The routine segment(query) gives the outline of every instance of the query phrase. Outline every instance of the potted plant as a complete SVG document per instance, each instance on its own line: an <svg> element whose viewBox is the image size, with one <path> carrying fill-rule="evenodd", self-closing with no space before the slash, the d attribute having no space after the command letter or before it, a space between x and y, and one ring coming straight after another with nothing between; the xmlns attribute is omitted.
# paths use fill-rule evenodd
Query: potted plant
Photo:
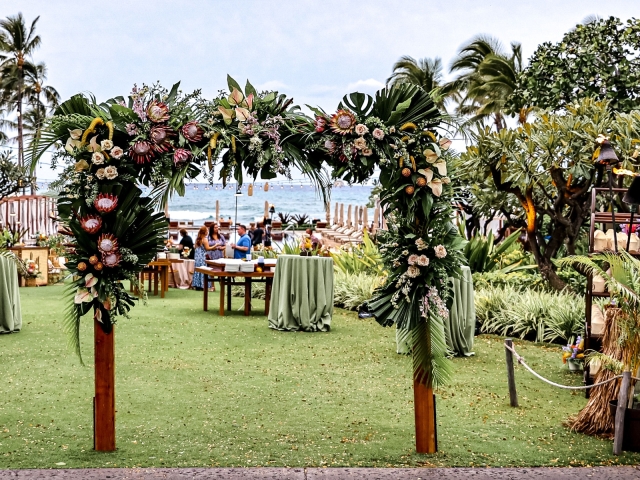
<svg viewBox="0 0 640 480"><path fill-rule="evenodd" d="M591 353L587 352L587 362L596 359L604 367L603 371L610 375L628 372L634 377L638 377L640 369L640 260L623 250L618 252L607 251L587 256L570 256L558 261L558 266L571 265L583 273L600 276L604 279L607 290L610 294L611 300L607 315L616 321L607 328L617 330L616 334L611 336L609 351L617 352L616 356L595 352ZM592 393L589 402L580 414L582 425L577 430L588 432L588 423L604 415L609 417L610 430L613 431L613 418L610 414L610 405L616 398L619 388L616 384L616 388L596 387ZM623 445L634 445L640 450L640 425L635 428L624 428ZM625 418L625 425L640 412L630 410L638 410L638 404L633 402L634 381L632 379L627 396L628 400ZM592 433L612 433L604 431L596 432ZM603 348L607 350L604 339ZM602 379L598 376L596 382Z"/></svg>
<svg viewBox="0 0 640 480"><path fill-rule="evenodd" d="M583 370L584 352L584 342L581 336L578 336L575 342L567 344L568 345L562 348L563 352L562 359L563 363L567 365L570 371L575 372L580 372Z"/></svg>

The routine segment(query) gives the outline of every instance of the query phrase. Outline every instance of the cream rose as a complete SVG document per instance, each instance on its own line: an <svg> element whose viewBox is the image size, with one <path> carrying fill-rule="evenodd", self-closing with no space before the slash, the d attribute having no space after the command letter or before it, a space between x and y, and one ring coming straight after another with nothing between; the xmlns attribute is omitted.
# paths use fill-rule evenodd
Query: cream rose
<svg viewBox="0 0 640 480"><path fill-rule="evenodd" d="M415 254L413 254L409 256L408 261L409 265L413 265L417 263L419 258L419 256Z"/></svg>
<svg viewBox="0 0 640 480"><path fill-rule="evenodd" d="M98 152L94 152L92 155L91 159L94 164L99 165L103 164L105 159L104 155L102 153Z"/></svg>
<svg viewBox="0 0 640 480"><path fill-rule="evenodd" d="M420 270L418 267L411 265L413 266L409 266L407 271L406 273L408 277L413 278L414 278L420 275Z"/></svg>
<svg viewBox="0 0 640 480"><path fill-rule="evenodd" d="M365 156L371 156L373 154L373 150L370 148L365 148L362 150L362 154Z"/></svg>
<svg viewBox="0 0 640 480"><path fill-rule="evenodd" d="M375 128L372 133L373 137L377 140L383 140L384 136L385 136L384 131L379 128Z"/></svg>
<svg viewBox="0 0 640 480"><path fill-rule="evenodd" d="M446 257L447 253L446 249L443 245L439 245L434 248L436 257L441 259L442 258Z"/></svg>
<svg viewBox="0 0 640 480"><path fill-rule="evenodd" d="M124 153L123 149L117 146L114 146L111 150L111 156L116 159L117 159L121 158Z"/></svg>
<svg viewBox="0 0 640 480"><path fill-rule="evenodd" d="M429 258L425 255L420 255L417 260L418 265L421 266L425 267L429 265Z"/></svg>
<svg viewBox="0 0 640 480"><path fill-rule="evenodd" d="M95 174L96 176L99 180L104 180L105 176L105 169L103 168L100 168L100 170L99 168Z"/></svg>
<svg viewBox="0 0 640 480"><path fill-rule="evenodd" d="M355 126L355 132L356 134L361 136L365 135L369 131L367 126L363 124L359 124Z"/></svg>
<svg viewBox="0 0 640 480"><path fill-rule="evenodd" d="M114 179L118 176L118 172L115 166L111 165L104 169L104 173L105 177L109 180L113 180Z"/></svg>
<svg viewBox="0 0 640 480"><path fill-rule="evenodd" d="M354 145L356 149L361 150L367 148L367 144L365 139L361 137L359 137L354 141Z"/></svg>
<svg viewBox="0 0 640 480"><path fill-rule="evenodd" d="M103 151L104 150L111 150L114 146L113 142L110 140L106 139L101 141L100 145Z"/></svg>

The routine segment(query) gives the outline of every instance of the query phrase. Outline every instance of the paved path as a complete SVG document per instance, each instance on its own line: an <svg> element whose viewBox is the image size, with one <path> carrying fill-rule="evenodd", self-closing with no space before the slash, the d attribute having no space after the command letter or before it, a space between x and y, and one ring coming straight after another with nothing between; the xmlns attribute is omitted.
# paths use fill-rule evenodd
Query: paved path
<svg viewBox="0 0 640 480"><path fill-rule="evenodd" d="M0 480L18 479L23 480L59 479L63 480L101 480L105 479L122 480L202 480L209 479L232 480L250 480L267 479L290 480L424 480L432 479L443 480L564 480L574 479L578 480L640 480L640 467L598 467L594 468L491 468L482 469L462 468L409 468L403 469L363 468L219 468L131 469L66 469L44 470L0 470Z"/></svg>

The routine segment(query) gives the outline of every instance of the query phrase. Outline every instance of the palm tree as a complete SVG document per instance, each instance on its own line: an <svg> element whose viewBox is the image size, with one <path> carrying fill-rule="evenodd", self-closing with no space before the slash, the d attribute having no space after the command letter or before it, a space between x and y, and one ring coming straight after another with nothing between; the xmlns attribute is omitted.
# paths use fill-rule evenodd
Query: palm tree
<svg viewBox="0 0 640 480"><path fill-rule="evenodd" d="M393 74L386 80L388 85L404 84L405 83L416 85L422 88L431 95L435 103L440 109L444 109L444 98L437 94L442 83L443 79L443 70L441 58L423 58L417 60L410 56L402 56L393 66Z"/></svg>
<svg viewBox="0 0 640 480"><path fill-rule="evenodd" d="M450 71L459 73L458 77L442 87L443 94L457 98L458 102L457 112L462 115L469 116L467 123L478 124L490 118L498 131L506 127L504 108L506 102L515 89L517 78L523 68L522 52L520 43L511 43L511 52L505 52L501 45L496 39L486 36L478 36L461 49L458 55L451 64Z"/></svg>
<svg viewBox="0 0 640 480"><path fill-rule="evenodd" d="M29 75L37 75L36 67L29 59L32 54L39 46L41 42L40 36L35 34L35 29L39 16L34 20L28 30L22 13L15 16L10 16L0 22L0 76L0 101L7 106L9 111L17 110L18 148L18 162L19 166L24 166L23 121L23 102L25 94L25 78Z"/></svg>

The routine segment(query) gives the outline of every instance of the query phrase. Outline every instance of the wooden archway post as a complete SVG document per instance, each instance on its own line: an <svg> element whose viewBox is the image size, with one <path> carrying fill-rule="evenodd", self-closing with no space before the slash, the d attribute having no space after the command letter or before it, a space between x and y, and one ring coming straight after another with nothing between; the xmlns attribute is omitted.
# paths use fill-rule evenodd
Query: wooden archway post
<svg viewBox="0 0 640 480"><path fill-rule="evenodd" d="M94 320L95 368L94 424L94 450L99 451L114 451L116 447L115 426L115 345L114 340L115 328L112 324L110 333L105 332L100 322ZM108 317L102 321L110 321Z"/></svg>
<svg viewBox="0 0 640 480"><path fill-rule="evenodd" d="M435 397L432 386L430 382L426 385L419 382L414 377L414 402L415 420L416 442L416 449L417 453L437 453L437 435L436 418Z"/></svg>

